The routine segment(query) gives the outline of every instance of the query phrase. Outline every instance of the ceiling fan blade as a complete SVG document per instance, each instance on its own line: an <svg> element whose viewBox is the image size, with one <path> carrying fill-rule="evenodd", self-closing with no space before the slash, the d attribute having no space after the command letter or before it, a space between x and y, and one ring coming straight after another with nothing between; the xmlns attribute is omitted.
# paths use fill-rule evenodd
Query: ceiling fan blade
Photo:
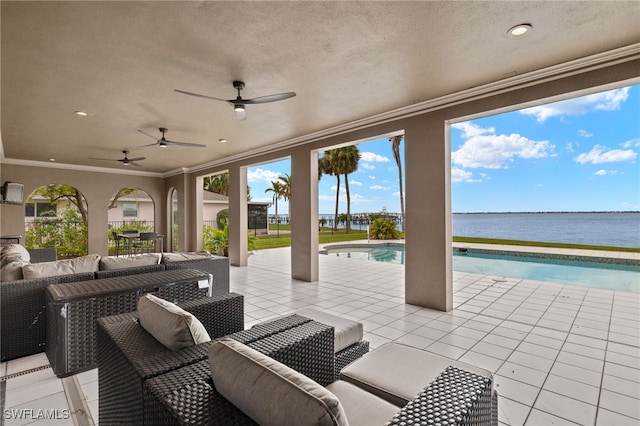
<svg viewBox="0 0 640 426"><path fill-rule="evenodd" d="M187 95L197 97L213 100L225 102L232 102L235 100L227 100L210 96L195 93L174 89L176 92Z"/></svg>
<svg viewBox="0 0 640 426"><path fill-rule="evenodd" d="M183 142L179 142L167 140L165 140L166 143L171 145L175 145L193 147L206 147L206 145L201 144L189 143Z"/></svg>
<svg viewBox="0 0 640 426"><path fill-rule="evenodd" d="M142 134L147 136L157 141L158 139L157 137L145 132L145 131L138 129L138 132L142 133Z"/></svg>
<svg viewBox="0 0 640 426"><path fill-rule="evenodd" d="M141 161L146 159L146 157L138 157L134 158L129 158L128 160L131 162L137 161Z"/></svg>
<svg viewBox="0 0 640 426"><path fill-rule="evenodd" d="M146 147L158 145L158 142L156 142L154 143L141 146L142 147Z"/></svg>
<svg viewBox="0 0 640 426"><path fill-rule="evenodd" d="M284 93L269 95L251 99L243 99L242 103L247 104L257 104L273 102L284 100L292 97L296 96L296 92L288 92Z"/></svg>
<svg viewBox="0 0 640 426"><path fill-rule="evenodd" d="M246 109L242 109L244 110L235 110L236 116L238 120L245 120L247 116L246 111Z"/></svg>
<svg viewBox="0 0 640 426"><path fill-rule="evenodd" d="M129 160L128 164L131 165L138 167L142 167L142 165L131 160Z"/></svg>

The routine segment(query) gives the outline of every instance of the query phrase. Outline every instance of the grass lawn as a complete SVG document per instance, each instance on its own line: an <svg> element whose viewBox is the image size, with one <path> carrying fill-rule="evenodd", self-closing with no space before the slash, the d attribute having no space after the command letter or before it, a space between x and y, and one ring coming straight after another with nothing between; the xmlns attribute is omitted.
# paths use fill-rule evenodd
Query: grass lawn
<svg viewBox="0 0 640 426"><path fill-rule="evenodd" d="M603 250L629 252L640 252L640 248L615 247L607 246L598 246L574 244L512 240L481 238L453 236L453 242L459 242L480 243L502 245L529 246L539 247L568 248L594 250ZM280 231L284 231L279 238L275 235L276 229L276 225L270 225L271 235L259 236L255 238L255 250L283 247L287 247L291 245L290 225L280 224ZM322 228L319 234L319 244L325 244L335 242L342 242L367 239L366 231L353 230L347 235L344 229L340 229L332 233L330 228ZM401 234L401 238L404 239L404 234Z"/></svg>

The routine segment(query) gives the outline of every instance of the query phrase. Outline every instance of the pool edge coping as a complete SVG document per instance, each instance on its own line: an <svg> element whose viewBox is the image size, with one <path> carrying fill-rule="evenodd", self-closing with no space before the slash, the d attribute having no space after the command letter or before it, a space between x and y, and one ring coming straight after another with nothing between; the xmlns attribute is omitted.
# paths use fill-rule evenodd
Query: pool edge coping
<svg viewBox="0 0 640 426"><path fill-rule="evenodd" d="M520 249L515 249L511 246L491 245L487 244L477 245L462 243L452 243L452 252L501 255L505 255L569 261L577 261L599 263L613 265L640 266L640 258L620 256L615 257L598 255L591 250L563 249L557 249L546 247L516 246ZM385 247L396 247L405 246L405 242L401 240L386 241L374 240L376 241L367 240L356 242L334 243L325 245L319 250L319 254L327 254L329 249L344 248ZM598 254L613 252L604 251ZM540 250L526 250L526 248L535 249ZM626 253L624 252L614 252L617 253ZM564 253L558 251L564 251Z"/></svg>

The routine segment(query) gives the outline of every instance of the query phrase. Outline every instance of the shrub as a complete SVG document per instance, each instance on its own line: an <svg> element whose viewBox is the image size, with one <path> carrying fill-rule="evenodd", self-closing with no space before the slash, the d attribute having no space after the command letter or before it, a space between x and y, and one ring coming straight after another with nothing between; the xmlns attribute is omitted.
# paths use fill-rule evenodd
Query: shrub
<svg viewBox="0 0 640 426"><path fill-rule="evenodd" d="M228 223L229 211L228 209L223 209L217 213L216 218L217 227L219 230L223 230L227 223Z"/></svg>
<svg viewBox="0 0 640 426"><path fill-rule="evenodd" d="M217 229L207 225L204 225L203 232L203 241L204 249L215 255L228 257L229 243L229 230L226 221L224 221L222 229ZM256 246L256 238L248 234L248 250L255 250Z"/></svg>
<svg viewBox="0 0 640 426"><path fill-rule="evenodd" d="M384 240L395 239L400 239L400 232L396 228L396 223L388 219L383 219L379 218L373 220L369 228L369 237L372 239Z"/></svg>

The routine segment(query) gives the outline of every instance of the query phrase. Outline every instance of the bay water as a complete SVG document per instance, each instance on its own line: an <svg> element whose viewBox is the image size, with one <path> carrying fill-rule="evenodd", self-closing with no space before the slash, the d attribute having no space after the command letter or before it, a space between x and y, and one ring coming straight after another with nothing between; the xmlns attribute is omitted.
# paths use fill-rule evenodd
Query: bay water
<svg viewBox="0 0 640 426"><path fill-rule="evenodd" d="M542 212L538 213L454 213L452 219L453 235L457 236L550 242L640 248L640 212Z"/></svg>

